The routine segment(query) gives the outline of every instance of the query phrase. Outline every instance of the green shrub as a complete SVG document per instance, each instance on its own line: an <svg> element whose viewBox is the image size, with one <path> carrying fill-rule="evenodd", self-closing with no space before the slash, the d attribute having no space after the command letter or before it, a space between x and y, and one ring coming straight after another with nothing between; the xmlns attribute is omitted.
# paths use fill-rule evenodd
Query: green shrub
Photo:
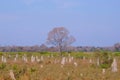
<svg viewBox="0 0 120 80"><path fill-rule="evenodd" d="M100 64L101 68L106 68L106 69L111 67L111 65L113 61L113 58L109 55L111 54L107 52L103 52L102 54L101 52L100 60Z"/></svg>
<svg viewBox="0 0 120 80"><path fill-rule="evenodd" d="M5 63L1 63L0 65L0 69L5 69L6 68L6 64Z"/></svg>
<svg viewBox="0 0 120 80"><path fill-rule="evenodd" d="M3 52L0 52L0 56L4 55L3 54Z"/></svg>
<svg viewBox="0 0 120 80"><path fill-rule="evenodd" d="M13 70L18 70L18 65L14 64L13 66Z"/></svg>
<svg viewBox="0 0 120 80"><path fill-rule="evenodd" d="M30 68L30 72L35 72L36 70L36 68L32 67L34 68Z"/></svg>
<svg viewBox="0 0 120 80"><path fill-rule="evenodd" d="M100 67L103 68L107 69L108 68L112 65L109 64L101 64Z"/></svg>
<svg viewBox="0 0 120 80"><path fill-rule="evenodd" d="M114 56L120 56L120 52L114 52Z"/></svg>
<svg viewBox="0 0 120 80"><path fill-rule="evenodd" d="M14 71L16 78L19 78L20 76L25 74L27 70L26 66L22 66L22 68L20 67L15 70ZM16 66L15 67L16 69Z"/></svg>

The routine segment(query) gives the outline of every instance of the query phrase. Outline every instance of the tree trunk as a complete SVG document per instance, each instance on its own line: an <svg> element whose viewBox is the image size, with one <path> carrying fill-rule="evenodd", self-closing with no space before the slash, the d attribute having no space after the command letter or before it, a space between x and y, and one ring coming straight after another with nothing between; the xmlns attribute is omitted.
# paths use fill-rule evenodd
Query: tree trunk
<svg viewBox="0 0 120 80"><path fill-rule="evenodd" d="M62 47L59 43L59 51L61 57L62 55Z"/></svg>

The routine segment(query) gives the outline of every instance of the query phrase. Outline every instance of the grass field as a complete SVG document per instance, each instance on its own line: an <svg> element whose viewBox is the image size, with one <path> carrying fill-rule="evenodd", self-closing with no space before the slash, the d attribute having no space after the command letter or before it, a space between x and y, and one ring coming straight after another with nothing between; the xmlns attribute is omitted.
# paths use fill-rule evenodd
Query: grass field
<svg viewBox="0 0 120 80"><path fill-rule="evenodd" d="M120 80L120 57L119 55L120 53L110 53L111 56L115 58L116 58L117 62L117 66L118 70L117 72L112 72L110 67L106 69L105 68L105 73L102 72L103 68L102 67L97 65L97 57L91 52L92 53L78 52L64 53L62 57L57 54L58 53L42 52L43 53L37 52L10 52L4 53L6 52L1 52L0 55L0 80L15 80L13 79L12 79L10 74L10 70L12 70L15 78L17 80ZM4 56L5 60L6 59L5 61L2 60ZM32 60L30 59L33 58Z"/></svg>

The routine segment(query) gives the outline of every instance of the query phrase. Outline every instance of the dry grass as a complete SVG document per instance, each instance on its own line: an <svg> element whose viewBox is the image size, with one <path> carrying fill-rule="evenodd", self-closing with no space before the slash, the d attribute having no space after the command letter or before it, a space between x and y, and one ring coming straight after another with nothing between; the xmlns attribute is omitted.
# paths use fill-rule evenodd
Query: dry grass
<svg viewBox="0 0 120 80"><path fill-rule="evenodd" d="M7 59L7 63L0 62L0 80L11 80L10 76L9 75L9 70L13 70L16 80L120 80L120 75L119 77L120 71L120 59L118 56L117 58L118 68L118 72L115 73L111 72L111 68L108 68L105 73L106 74L102 74L102 68L98 67L96 64L95 58L92 58L93 63L89 63L89 59L91 58L88 58L84 60L80 58L74 58L74 59L71 63L67 62L66 61L65 65L61 65L61 63L60 61L63 59L60 57L52 57L44 56L44 61L31 63L30 60L30 58L28 58L28 63L26 63L23 61L22 60L20 56L16 62L14 62L14 57L8 58ZM78 63L77 64L77 66L74 65L74 62ZM56 64L55 61L56 60L58 61ZM40 59L40 56L39 57ZM67 58L68 60L68 57ZM44 67L41 67L42 66Z"/></svg>

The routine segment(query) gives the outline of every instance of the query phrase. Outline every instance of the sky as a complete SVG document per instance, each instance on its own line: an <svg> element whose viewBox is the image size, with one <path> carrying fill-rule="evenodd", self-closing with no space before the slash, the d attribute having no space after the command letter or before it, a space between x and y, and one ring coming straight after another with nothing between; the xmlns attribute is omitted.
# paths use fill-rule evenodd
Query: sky
<svg viewBox="0 0 120 80"><path fill-rule="evenodd" d="M120 42L120 0L0 0L0 45L3 46L11 46L15 45L20 46L27 46L40 45L46 42L46 41L49 31L56 27L65 27L71 33L69 34L73 36L77 39L76 40L73 44L75 46L112 46L116 43Z"/></svg>

